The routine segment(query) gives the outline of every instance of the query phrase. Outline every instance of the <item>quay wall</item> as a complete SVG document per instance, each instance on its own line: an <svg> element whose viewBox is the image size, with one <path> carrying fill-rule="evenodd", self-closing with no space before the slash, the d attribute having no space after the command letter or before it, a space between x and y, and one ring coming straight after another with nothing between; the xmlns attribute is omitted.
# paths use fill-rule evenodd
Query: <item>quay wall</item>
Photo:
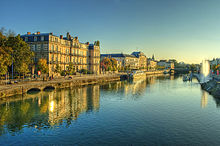
<svg viewBox="0 0 220 146"><path fill-rule="evenodd" d="M47 81L29 82L21 84L4 85L0 86L0 98L2 98L15 95L24 94L28 93L28 91L33 90L43 91L47 88L59 89L77 86L80 86L92 84L103 83L113 81L119 81L120 79L120 75L108 75L110 76L88 77L83 77L76 79L61 79L54 81Z"/></svg>
<svg viewBox="0 0 220 146"><path fill-rule="evenodd" d="M164 72L164 70L160 70L162 71L147 71L146 74L147 75L159 74L163 74Z"/></svg>
<svg viewBox="0 0 220 146"><path fill-rule="evenodd" d="M194 74L194 75L197 79L200 84L202 89L206 91L210 94L214 96L215 97L220 98L220 83L217 79L216 77L211 78L208 82L202 83L200 83L200 78L199 74Z"/></svg>

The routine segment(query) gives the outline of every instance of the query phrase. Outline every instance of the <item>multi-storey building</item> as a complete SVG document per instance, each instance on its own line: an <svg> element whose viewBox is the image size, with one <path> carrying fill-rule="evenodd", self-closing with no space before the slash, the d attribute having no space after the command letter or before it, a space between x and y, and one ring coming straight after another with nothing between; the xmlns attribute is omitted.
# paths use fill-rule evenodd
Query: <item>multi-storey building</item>
<svg viewBox="0 0 220 146"><path fill-rule="evenodd" d="M21 35L21 38L30 45L31 49L35 54L35 64L37 64L38 60L42 58L46 59L49 67L49 75L53 74L57 65L61 66L61 70L67 70L70 63L73 63L73 65L76 71L80 71L82 69L86 69L93 73L97 73L98 74L100 70L100 49L99 45L96 41L95 44L84 43L80 43L78 39L78 37L72 37L68 32L65 38L62 34L60 37L53 35L53 33L41 33L39 32L31 34L29 31L26 35Z"/></svg>
<svg viewBox="0 0 220 146"><path fill-rule="evenodd" d="M142 52L134 52L130 55L132 55L138 58L139 60L139 69L146 69L147 67L147 59L146 55Z"/></svg>
<svg viewBox="0 0 220 146"><path fill-rule="evenodd" d="M121 69L122 67L126 68L135 69L139 69L139 59L136 57L132 55L126 54L120 53L122 54L101 54L101 60L105 57L111 58L115 58L117 60L118 64L118 68Z"/></svg>
<svg viewBox="0 0 220 146"><path fill-rule="evenodd" d="M157 64L158 66L162 66L166 69L174 69L174 62L169 61L165 60L160 60Z"/></svg>

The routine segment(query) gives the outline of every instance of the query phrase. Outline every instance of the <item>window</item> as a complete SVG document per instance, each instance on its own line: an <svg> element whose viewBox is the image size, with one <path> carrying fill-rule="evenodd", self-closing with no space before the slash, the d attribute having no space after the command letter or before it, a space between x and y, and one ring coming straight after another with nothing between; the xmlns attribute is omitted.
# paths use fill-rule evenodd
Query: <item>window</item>
<svg viewBox="0 0 220 146"><path fill-rule="evenodd" d="M25 42L29 41L28 40L28 37L25 37Z"/></svg>
<svg viewBox="0 0 220 146"><path fill-rule="evenodd" d="M41 44L37 44L37 49L40 50L41 50Z"/></svg>
<svg viewBox="0 0 220 146"><path fill-rule="evenodd" d="M37 41L37 37L35 35L34 40L35 41Z"/></svg>
<svg viewBox="0 0 220 146"><path fill-rule="evenodd" d="M48 50L48 44L44 44L44 50Z"/></svg>
<svg viewBox="0 0 220 146"><path fill-rule="evenodd" d="M41 41L44 41L44 36L41 36Z"/></svg>
<svg viewBox="0 0 220 146"><path fill-rule="evenodd" d="M51 48L52 51L54 51L54 45L52 45Z"/></svg>

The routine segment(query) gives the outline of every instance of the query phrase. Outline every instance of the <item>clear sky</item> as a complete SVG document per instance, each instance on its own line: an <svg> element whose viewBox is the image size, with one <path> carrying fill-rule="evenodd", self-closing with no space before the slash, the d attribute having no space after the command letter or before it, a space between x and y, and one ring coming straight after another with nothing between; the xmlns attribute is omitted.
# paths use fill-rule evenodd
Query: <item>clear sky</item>
<svg viewBox="0 0 220 146"><path fill-rule="evenodd" d="M14 30L16 33L23 34L29 31L34 32L38 31L43 32L52 32L57 35L64 34L68 31L74 36L78 36L81 42L100 40L102 53L132 53L132 51L142 51L149 57L155 54L156 59L165 59L174 58L180 61L184 61L190 63L199 63L203 59L210 59L220 57L220 0L58 0L0 0L0 27Z"/></svg>

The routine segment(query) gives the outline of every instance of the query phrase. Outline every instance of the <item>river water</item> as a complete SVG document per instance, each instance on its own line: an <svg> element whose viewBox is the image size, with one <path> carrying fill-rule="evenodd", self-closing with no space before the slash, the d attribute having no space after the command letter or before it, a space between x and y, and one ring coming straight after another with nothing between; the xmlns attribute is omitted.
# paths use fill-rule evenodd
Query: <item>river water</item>
<svg viewBox="0 0 220 146"><path fill-rule="evenodd" d="M23 97L19 96L0 100L0 145L96 145L220 145L220 114L219 105L220 101L202 90L196 79L191 82L183 82L181 76L162 76L150 76L145 79L132 82L124 81L113 82L101 85L93 85L76 88L51 91L30 94Z"/></svg>

